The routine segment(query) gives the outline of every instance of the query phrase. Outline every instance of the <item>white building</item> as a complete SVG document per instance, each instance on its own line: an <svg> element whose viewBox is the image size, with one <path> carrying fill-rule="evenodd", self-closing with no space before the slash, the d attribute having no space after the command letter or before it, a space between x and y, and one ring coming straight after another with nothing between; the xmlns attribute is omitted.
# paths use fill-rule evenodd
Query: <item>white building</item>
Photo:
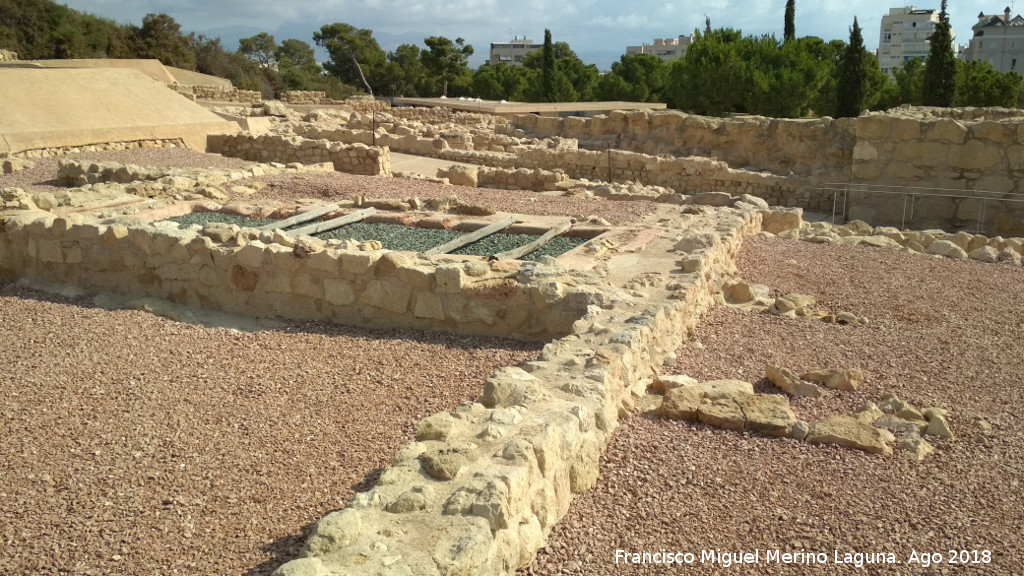
<svg viewBox="0 0 1024 576"><path fill-rule="evenodd" d="M488 62L493 65L501 63L511 66L522 66L522 61L526 54L543 48L543 44L539 44L525 37L521 38L515 36L511 41L502 43L491 43Z"/></svg>
<svg viewBox="0 0 1024 576"><path fill-rule="evenodd" d="M1008 6L1001 15L991 15L979 14L977 23L972 28L973 34L965 54L966 61L980 61L987 62L995 69L1002 72L1013 71L1019 73L1024 69L1024 19L1019 15L1011 18L1011 11Z"/></svg>
<svg viewBox="0 0 1024 576"><path fill-rule="evenodd" d="M658 57L666 61L680 58L684 56L689 46L695 40L695 34L681 35L677 38L672 38L654 39L653 44L644 44L640 46L628 46L626 50L626 55L643 54L650 54Z"/></svg>
<svg viewBox="0 0 1024 576"><path fill-rule="evenodd" d="M933 33L935 25L939 22L939 11L932 9L920 9L910 6L890 9L888 14L882 17L878 53L879 65L884 73L893 76L893 69L901 67L912 58L926 59L930 49L928 38Z"/></svg>

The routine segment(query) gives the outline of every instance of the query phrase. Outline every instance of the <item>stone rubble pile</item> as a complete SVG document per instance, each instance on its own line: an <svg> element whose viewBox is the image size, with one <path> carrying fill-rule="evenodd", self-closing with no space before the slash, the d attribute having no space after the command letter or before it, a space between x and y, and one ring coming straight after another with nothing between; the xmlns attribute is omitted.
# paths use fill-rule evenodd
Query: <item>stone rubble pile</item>
<svg viewBox="0 0 1024 576"><path fill-rule="evenodd" d="M107 193L122 193L148 198L176 195L185 200L193 200L205 198L225 203L229 197L223 188L232 181L253 178L270 174L334 169L331 165L308 165L297 163L286 165L278 163L259 164L244 169L226 170L197 170L150 168L114 162L100 162L69 160L61 160L58 164L58 181L69 186L81 187L85 190L98 189ZM232 191L255 193L245 187L233 187Z"/></svg>
<svg viewBox="0 0 1024 576"><path fill-rule="evenodd" d="M651 383L651 390L664 396L656 412L663 417L702 423L724 429L755 431L769 436L786 437L818 444L833 444L881 455L893 455L892 443L901 435L897 446L909 460L920 461L935 451L934 447L925 440L925 436L950 440L956 440L948 421L948 411L938 408L917 409L892 395L886 395L880 405L867 402L851 415L830 416L812 424L798 420L790 407L788 397L783 395L754 393L752 384L737 380L720 380L701 382L684 375L657 376ZM855 391L864 383L864 375L860 370L840 368L814 370L798 375L788 368L769 365L765 368L766 377L788 396L818 398L826 396L830 391Z"/></svg>
<svg viewBox="0 0 1024 576"><path fill-rule="evenodd" d="M873 227L859 219L843 225L835 225L825 222L804 223L800 228L799 237L808 242L850 245L865 245L944 257L959 260L972 260L988 263L1007 263L1020 266L1024 247L1024 238L1017 237L1005 238L998 236L991 237L962 231L954 233L948 233L942 230L902 230L892 227Z"/></svg>

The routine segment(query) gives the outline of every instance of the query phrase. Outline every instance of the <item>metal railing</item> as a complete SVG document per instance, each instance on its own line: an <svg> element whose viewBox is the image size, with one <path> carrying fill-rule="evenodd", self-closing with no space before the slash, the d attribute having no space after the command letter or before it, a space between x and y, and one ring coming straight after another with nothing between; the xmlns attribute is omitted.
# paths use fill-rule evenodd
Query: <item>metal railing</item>
<svg viewBox="0 0 1024 576"><path fill-rule="evenodd" d="M945 188L910 186L896 186L854 183L828 183L817 187L813 190L832 194L833 200L831 223L836 224L839 216L839 223L845 223L848 218L848 210L851 199L851 194L860 193L864 195L873 194L897 197L901 195L903 201L901 223L900 229L908 228L906 224L914 222L916 209L923 199L934 198L943 198L965 200L973 200L979 202L976 230L966 230L983 235L989 207L993 203L1006 203L1019 204L1024 213L1024 193L1002 192L983 190L973 190L969 191ZM948 219L953 224L956 214L949 214Z"/></svg>

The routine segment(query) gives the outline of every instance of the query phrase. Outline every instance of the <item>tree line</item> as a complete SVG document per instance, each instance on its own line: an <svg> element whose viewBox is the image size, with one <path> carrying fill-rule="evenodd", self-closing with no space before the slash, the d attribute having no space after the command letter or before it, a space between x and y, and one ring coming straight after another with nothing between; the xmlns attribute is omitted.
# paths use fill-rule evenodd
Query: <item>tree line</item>
<svg viewBox="0 0 1024 576"><path fill-rule="evenodd" d="M855 18L848 42L795 35L795 0L786 0L783 40L772 35L746 36L739 30L711 27L710 20L695 36L684 57L668 62L649 54L623 55L606 74L581 60L566 42L555 42L547 29L543 47L524 56L522 66L484 63L474 71L467 64L475 49L461 38L425 37L423 45L403 44L391 51L383 51L370 30L343 23L324 24L311 39L330 56L321 66L311 44L294 38L278 42L267 32L240 40L238 51L225 51L219 39L181 33L180 27L168 14L147 14L140 26L119 24L77 12L48 0L0 0L0 47L14 50L26 59L67 58L156 58L168 65L228 78L238 87L274 96L285 90L321 90L338 99L359 91L379 96L468 97L524 102L613 100L666 103L670 107L705 115L754 114L777 117L852 116L863 110L887 109L902 104L1017 107L1023 79L1015 73L1000 73L984 62L959 62L953 52L945 0L930 43L932 51L925 61L913 59L893 72L894 79L881 72L876 57L864 49L859 24Z"/></svg>

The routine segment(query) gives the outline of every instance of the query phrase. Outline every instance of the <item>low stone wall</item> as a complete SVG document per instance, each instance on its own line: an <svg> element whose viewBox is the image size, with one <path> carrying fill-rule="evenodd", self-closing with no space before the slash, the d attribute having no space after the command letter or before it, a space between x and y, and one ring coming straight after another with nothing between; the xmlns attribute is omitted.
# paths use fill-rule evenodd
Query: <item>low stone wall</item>
<svg viewBox="0 0 1024 576"><path fill-rule="evenodd" d="M958 120L972 121L985 120L996 121L1014 118L1024 118L1024 110L999 107L963 107L955 108L904 105L887 111L888 115L919 119L931 117L938 118L950 118Z"/></svg>
<svg viewBox="0 0 1024 576"><path fill-rule="evenodd" d="M9 50L4 49L0 49L0 61L14 61L19 60L17 53Z"/></svg>
<svg viewBox="0 0 1024 576"><path fill-rule="evenodd" d="M262 93L258 91L243 90L235 88L228 88L215 86L201 85L187 85L171 84L170 87L179 93L193 100L204 100L221 102L258 103L263 101Z"/></svg>
<svg viewBox="0 0 1024 576"><path fill-rule="evenodd" d="M0 234L0 275L46 283L75 285L92 291L107 291L127 297L156 297L191 306L250 316L274 316L296 320L328 319L340 323L374 327L404 327L545 341L568 334L591 305L605 302L610 296L598 277L534 263L433 260L409 253L380 250L356 251L342 249L341 244L220 225L182 230L164 223L150 224L136 218L104 223L75 215L56 217L44 211L26 210L7 215Z"/></svg>
<svg viewBox="0 0 1024 576"><path fill-rule="evenodd" d="M307 541L301 557L277 569L275 576L341 573L352 575L395 574L439 575L462 574L509 575L531 563L554 524L566 514L573 496L591 489L598 479L600 458L620 420L635 412L635 400L646 392L646 385L665 363L674 361L674 352L713 303L720 276L734 271L732 260L744 236L758 231L762 220L757 212L732 212L698 223L678 240L685 273L662 279L671 296L668 300L624 296L591 307L570 335L546 345L538 361L498 370L486 381L480 400L420 421L416 441L402 449L371 490L356 495L346 508L321 518Z"/></svg>
<svg viewBox="0 0 1024 576"><path fill-rule="evenodd" d="M267 134L259 135L244 132L232 135L214 135L209 138L210 151L226 156L261 162L316 164L327 162L333 162L336 171L364 175L391 175L390 154L388 148L367 146L362 144L346 144L324 140L313 140L296 136L271 135Z"/></svg>
<svg viewBox="0 0 1024 576"><path fill-rule="evenodd" d="M676 111L613 111L593 118L571 117L566 118L519 115L512 120L512 127L538 137L558 136L578 140L582 148L605 149L610 142L612 148L650 154L670 154L676 156L698 156L718 159L735 168L753 167L781 175L793 174L803 176L826 172L834 178L844 180L849 171L850 158L854 144L854 119L776 119L753 116L719 118L691 115Z"/></svg>
<svg viewBox="0 0 1024 576"><path fill-rule="evenodd" d="M178 139L170 140L146 140L104 143L85 146L71 146L52 148L37 149L11 154L11 157L22 158L37 158L58 157L70 154L76 154L84 152L92 152L104 150L128 150L140 148L185 148L186 146L182 140Z"/></svg>
<svg viewBox="0 0 1024 576"><path fill-rule="evenodd" d="M327 99L326 92L318 91L286 91L281 94L280 99L287 104L299 104L303 105L318 104L327 104L342 103Z"/></svg>

